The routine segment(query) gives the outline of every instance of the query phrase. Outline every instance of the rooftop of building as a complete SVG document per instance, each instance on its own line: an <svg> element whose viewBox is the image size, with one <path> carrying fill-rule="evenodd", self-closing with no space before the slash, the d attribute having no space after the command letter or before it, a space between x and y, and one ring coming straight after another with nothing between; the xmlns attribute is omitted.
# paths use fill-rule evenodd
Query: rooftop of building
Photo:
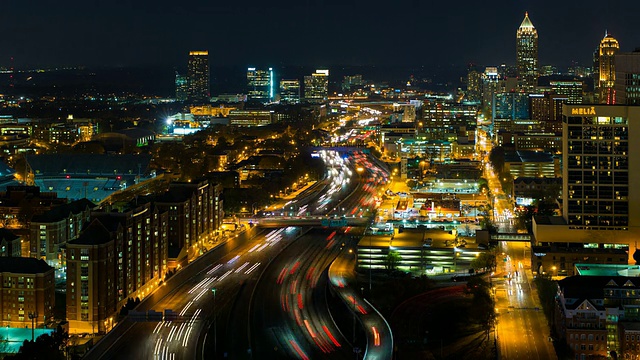
<svg viewBox="0 0 640 360"><path fill-rule="evenodd" d="M628 254L624 249L608 248L595 248L573 247L559 246L553 245L551 246L532 246L532 252L538 256L543 256L550 253L559 254L579 254L580 256L587 255L617 255L624 256L625 260ZM589 274L592 275L623 275L613 272L605 274ZM590 265L585 265L585 269L589 269ZM584 261L589 260L586 257Z"/></svg>
<svg viewBox="0 0 640 360"><path fill-rule="evenodd" d="M547 152L542 152L526 150L521 150L513 152L505 152L505 163L516 163L520 162L525 163L553 163L554 159L552 154Z"/></svg>
<svg viewBox="0 0 640 360"><path fill-rule="evenodd" d="M567 308L575 308L581 304L583 300L592 299L603 299L605 295L605 289L626 289L638 291L640 287L640 277L612 276L571 276L559 281L558 285L563 293L565 299L577 299L579 300L566 303Z"/></svg>
<svg viewBox="0 0 640 360"><path fill-rule="evenodd" d="M69 241L69 245L100 245L105 244L112 240L110 231L103 225L100 219L95 219L89 223L89 224L81 233L79 237L73 240Z"/></svg>
<svg viewBox="0 0 640 360"><path fill-rule="evenodd" d="M519 28L520 29L535 29L530 19L529 20L528 12L526 12L525 15L525 17L522 22Z"/></svg>
<svg viewBox="0 0 640 360"><path fill-rule="evenodd" d="M14 241L15 240L19 238L20 237L10 230L5 228L0 228L0 243L2 240L6 240L8 242Z"/></svg>
<svg viewBox="0 0 640 360"><path fill-rule="evenodd" d="M423 245L423 239L431 239L431 248L453 249L456 236L449 233L449 232L437 229L422 229L417 229L405 228L402 233L396 233L393 237L393 241L391 235L366 235L358 242L358 247L374 247L387 248L391 247L402 248L421 248ZM465 247L475 248L474 244L469 244Z"/></svg>
<svg viewBox="0 0 640 360"><path fill-rule="evenodd" d="M0 257L0 272L4 273L25 274L38 274L45 273L49 271L53 271L53 268L47 264L44 260L28 257Z"/></svg>
<svg viewBox="0 0 640 360"><path fill-rule="evenodd" d="M48 211L40 215L34 215L31 221L33 223L46 223L57 222L62 220L66 218L71 214L75 215L87 209L87 208L91 209L97 206L94 203L86 199L80 199L67 204L62 205L55 207Z"/></svg>
<svg viewBox="0 0 640 360"><path fill-rule="evenodd" d="M522 177L522 176L515 179L514 180L514 185L521 184L521 183L528 184L536 184L540 185L551 184L562 184L562 178L540 177Z"/></svg>
<svg viewBox="0 0 640 360"><path fill-rule="evenodd" d="M577 274L583 276L606 276L610 277L614 276L635 277L640 276L640 265L631 265L609 264L576 264L575 267ZM626 254L624 251L620 250L621 252ZM607 249L611 251L615 249Z"/></svg>

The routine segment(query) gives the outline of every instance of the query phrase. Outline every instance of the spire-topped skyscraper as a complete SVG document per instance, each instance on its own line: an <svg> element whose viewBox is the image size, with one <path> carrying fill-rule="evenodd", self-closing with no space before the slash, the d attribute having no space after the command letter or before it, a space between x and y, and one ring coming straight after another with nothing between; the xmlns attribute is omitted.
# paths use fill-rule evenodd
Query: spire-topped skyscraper
<svg viewBox="0 0 640 360"><path fill-rule="evenodd" d="M598 69L598 77L596 80L598 102L606 104L615 104L616 95L615 94L615 79L616 81L615 57L618 52L620 47L618 41L612 36L605 31L605 37L601 40L598 53L598 59L597 63Z"/></svg>
<svg viewBox="0 0 640 360"><path fill-rule="evenodd" d="M516 47L517 53L517 57L516 62L519 88L527 92L533 92L537 85L538 77L538 36L537 31L530 20L526 12L525 17L517 31L516 37L517 41Z"/></svg>

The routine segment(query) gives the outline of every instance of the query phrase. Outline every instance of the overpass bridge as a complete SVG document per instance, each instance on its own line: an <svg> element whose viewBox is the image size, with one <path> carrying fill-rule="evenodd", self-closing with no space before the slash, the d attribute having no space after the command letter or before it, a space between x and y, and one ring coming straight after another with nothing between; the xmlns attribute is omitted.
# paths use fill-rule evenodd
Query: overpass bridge
<svg viewBox="0 0 640 360"><path fill-rule="evenodd" d="M532 238L532 234L512 233L499 233L497 234L491 235L490 239L492 240L490 241L506 241L527 242L531 242Z"/></svg>
<svg viewBox="0 0 640 360"><path fill-rule="evenodd" d="M331 218L320 216L310 216L308 217L271 217L267 218L251 219L251 222L260 227L267 228L275 228L291 226L305 226L320 227L324 226L331 227L358 226L364 226L371 222L369 218L350 217L342 218Z"/></svg>

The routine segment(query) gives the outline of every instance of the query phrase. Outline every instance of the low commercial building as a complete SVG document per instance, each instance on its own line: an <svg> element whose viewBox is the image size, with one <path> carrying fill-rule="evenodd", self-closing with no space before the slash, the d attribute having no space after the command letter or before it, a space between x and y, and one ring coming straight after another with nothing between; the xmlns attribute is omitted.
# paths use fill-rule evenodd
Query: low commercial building
<svg viewBox="0 0 640 360"><path fill-rule="evenodd" d="M274 112L269 110L233 110L229 113L230 125L233 126L261 126L270 125L273 121Z"/></svg>
<svg viewBox="0 0 640 360"><path fill-rule="evenodd" d="M55 303L54 269L42 260L22 257L0 257L0 280L2 284L2 290L0 294L0 308L3 326L18 327L30 327L33 319L36 325L46 323L53 319Z"/></svg>
<svg viewBox="0 0 640 360"><path fill-rule="evenodd" d="M607 248L585 248L581 246L561 246L557 243L552 246L532 246L531 257L532 270L533 274L549 275L553 277L563 277L577 275L575 270L577 264L618 264L622 265L627 264L628 257L625 249Z"/></svg>
<svg viewBox="0 0 640 360"><path fill-rule="evenodd" d="M561 173L560 161L550 153L531 151L517 151L513 152L507 152L505 155L505 170L510 172L511 175L515 178L522 176L527 177L560 177Z"/></svg>
<svg viewBox="0 0 640 360"><path fill-rule="evenodd" d="M360 271L366 271L370 269L374 271L385 270L393 267L399 270L410 272L432 273L453 272L466 272L472 261L484 250L480 250L473 244L467 244L456 247L456 236L445 231L430 229L404 229L402 233L396 233L392 235L365 235L359 242L357 246L357 266ZM398 254L397 263L391 264L389 254L394 251Z"/></svg>

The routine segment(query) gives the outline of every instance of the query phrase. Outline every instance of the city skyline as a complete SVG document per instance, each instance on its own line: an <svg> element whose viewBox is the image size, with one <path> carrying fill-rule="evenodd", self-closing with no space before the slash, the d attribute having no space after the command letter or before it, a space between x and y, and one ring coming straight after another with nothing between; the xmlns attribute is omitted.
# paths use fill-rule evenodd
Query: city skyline
<svg viewBox="0 0 640 360"><path fill-rule="evenodd" d="M287 1L271 4L249 1L242 4L207 4L202 1L173 4L166 1L154 2L153 7L143 4L120 6L113 4L43 4L39 6L9 3L4 14L10 14L0 24L1 32L11 35L0 40L0 66L19 68L45 66L130 66L153 65L181 67L189 49L208 49L212 55L211 66L230 65L278 66L285 63L315 66L329 66L335 64L368 65L408 65L423 64L427 66L473 63L486 64L515 63L513 35L527 10L540 35L539 64L567 65L573 61L588 65L592 53L606 30L620 41L622 52L631 51L640 44L640 35L623 31L633 26L633 14L640 11L640 4L612 1L603 7L594 1L581 2L579 7L567 3L553 4L553 11L546 10L551 5L548 1L515 3L500 1L489 7L469 2L458 4L422 4L416 1L406 1L394 6L353 1L342 4L329 0L303 3ZM402 56L381 44L413 42L415 46L404 46ZM409 14L423 14L414 20L394 22ZM308 46L323 38L332 40L322 46ZM184 26L166 26L177 22L185 22ZM439 49L438 56L433 56L433 48Z"/></svg>

